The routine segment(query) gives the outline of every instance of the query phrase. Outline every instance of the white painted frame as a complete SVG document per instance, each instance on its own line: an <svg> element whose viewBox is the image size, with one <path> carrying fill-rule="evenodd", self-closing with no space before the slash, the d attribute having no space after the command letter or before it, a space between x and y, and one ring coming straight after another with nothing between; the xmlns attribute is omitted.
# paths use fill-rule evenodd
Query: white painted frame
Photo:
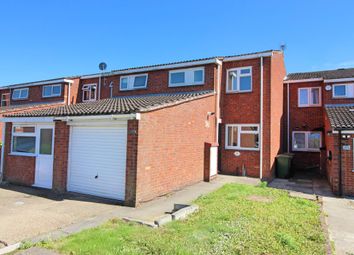
<svg viewBox="0 0 354 255"><path fill-rule="evenodd" d="M353 98L354 98L354 94L353 96L348 96L348 86L354 86L354 84L353 83L350 83L346 84L333 84L332 87L332 96L334 99ZM345 88L345 95L343 96L336 96L335 93L335 87L339 87L337 86L344 86Z"/></svg>
<svg viewBox="0 0 354 255"><path fill-rule="evenodd" d="M225 149L234 150L240 150L259 151L260 149L260 141L258 144L258 148L252 148L242 147L240 146L241 142L241 134L258 134L258 140L260 140L260 125L258 124L226 124L225 127ZM238 130L237 135L237 142L238 142L237 146L232 146L228 145L228 129L229 127L233 127L231 128L237 127ZM242 127L257 127L257 131L241 131Z"/></svg>
<svg viewBox="0 0 354 255"><path fill-rule="evenodd" d="M95 101L97 100L97 89L98 91L97 83L93 83L89 84L84 84L82 87L82 102L86 102ZM94 99L91 99L92 92L91 88L92 86L96 86L95 94L94 95ZM84 99L85 91L88 90L89 90L89 99Z"/></svg>
<svg viewBox="0 0 354 255"><path fill-rule="evenodd" d="M292 151L312 152L320 152L320 149L322 146L322 132L318 131L293 131L292 134ZM308 146L309 134L310 134L313 133L320 134L320 148L317 149L313 148L309 148ZM295 134L305 134L305 148L294 148L295 136Z"/></svg>
<svg viewBox="0 0 354 255"><path fill-rule="evenodd" d="M12 92L12 97L11 95L12 100L24 100L29 98L29 89L28 87L26 88L22 88L14 89ZM26 90L27 92L27 97L21 97L21 91L23 91ZM18 98L14 98L14 93L15 91L19 91L19 96Z"/></svg>
<svg viewBox="0 0 354 255"><path fill-rule="evenodd" d="M33 157L37 155L37 144L38 136L36 124L31 124L27 123L25 124L15 124L12 126L11 135L11 146L10 155L27 156ZM18 136L35 137L35 152L33 153L29 153L19 152L13 151L14 140L14 136ZM20 133L14 132L15 128L15 127L34 127L34 129L35 129L33 133Z"/></svg>
<svg viewBox="0 0 354 255"><path fill-rule="evenodd" d="M120 82L119 86L121 91L127 91L132 90L145 89L147 88L148 78L148 73L144 73L142 74L131 75L121 76L120 78ZM134 87L135 77L145 76L146 78L144 87ZM127 82L128 87L127 88L123 88L121 87L122 81L125 77L128 81Z"/></svg>
<svg viewBox="0 0 354 255"><path fill-rule="evenodd" d="M205 67L197 67L193 68L183 69L173 70L169 71L169 87L173 87L190 86L203 85L205 82ZM172 74L177 73L181 73L184 72L185 74L185 81L182 83L171 83L171 78ZM196 82L194 80L194 72L196 71L202 71L203 73L202 77L202 81Z"/></svg>
<svg viewBox="0 0 354 255"><path fill-rule="evenodd" d="M248 66L244 67L241 67L229 69L227 69L226 74L226 93L249 93L253 91L253 77L252 66ZM247 77L250 76L251 80L251 86L250 90L240 90L240 78L243 77ZM236 90L231 89L231 90L228 88L229 82L232 82L232 78L230 81L229 74L230 72L234 72L236 71L237 73L237 86ZM250 73L248 74L241 74L241 70L247 70L245 69L250 69Z"/></svg>
<svg viewBox="0 0 354 255"><path fill-rule="evenodd" d="M42 97L44 98L57 97L61 96L62 92L62 84L53 84L51 85L46 85L42 87ZM46 88L49 87L51 88L51 95L48 96L44 95L45 88ZM58 94L54 94L53 92L55 86L56 87L58 86L60 87L60 91Z"/></svg>
<svg viewBox="0 0 354 255"><path fill-rule="evenodd" d="M299 108L306 107L320 107L322 104L322 98L321 100L322 94L321 87L301 87L303 88L298 88L298 106ZM302 90L307 90L308 92L308 104L300 104L300 91ZM310 101L312 101L311 92L314 89L318 89L319 91L319 102L318 104L314 104Z"/></svg>

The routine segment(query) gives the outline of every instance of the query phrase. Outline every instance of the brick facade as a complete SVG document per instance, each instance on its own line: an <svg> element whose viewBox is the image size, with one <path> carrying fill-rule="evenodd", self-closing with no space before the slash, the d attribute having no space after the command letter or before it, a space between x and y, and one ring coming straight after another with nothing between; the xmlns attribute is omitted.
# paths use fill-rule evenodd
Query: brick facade
<svg viewBox="0 0 354 255"><path fill-rule="evenodd" d="M150 200L157 196L163 195L187 185L195 183L204 179L204 149L205 143L214 143L215 132L215 115L208 117L207 113L214 111L215 96L211 96L201 99L195 100L172 107L170 107L155 111L141 114L141 120L139 120L138 150L137 167L137 177L136 199L137 203Z"/></svg>

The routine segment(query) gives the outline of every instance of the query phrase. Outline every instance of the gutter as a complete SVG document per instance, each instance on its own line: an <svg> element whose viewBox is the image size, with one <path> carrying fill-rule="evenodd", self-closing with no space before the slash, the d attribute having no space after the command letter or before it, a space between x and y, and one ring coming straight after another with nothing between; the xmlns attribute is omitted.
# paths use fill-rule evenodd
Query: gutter
<svg viewBox="0 0 354 255"><path fill-rule="evenodd" d="M342 190L342 137L341 130L339 130L339 182L338 186L339 184L338 190L339 196L342 196L343 191Z"/></svg>
<svg viewBox="0 0 354 255"><path fill-rule="evenodd" d="M252 54L241 56L228 57L224 57L223 61L225 62L232 61L242 60L249 59L254 59L266 57L270 57L273 56L273 51L269 52L268 52Z"/></svg>
<svg viewBox="0 0 354 255"><path fill-rule="evenodd" d="M259 177L261 181L263 177L263 107L264 109L263 100L263 77L263 56L261 56L260 59L260 139L259 137L260 145L260 170Z"/></svg>
<svg viewBox="0 0 354 255"><path fill-rule="evenodd" d="M287 83L287 151L289 154L290 150L290 104L289 99L290 101L289 83Z"/></svg>
<svg viewBox="0 0 354 255"><path fill-rule="evenodd" d="M0 174L0 183L4 182L3 181L3 177L4 161L5 144L5 136L6 124L4 124L2 128L2 140L1 157Z"/></svg>

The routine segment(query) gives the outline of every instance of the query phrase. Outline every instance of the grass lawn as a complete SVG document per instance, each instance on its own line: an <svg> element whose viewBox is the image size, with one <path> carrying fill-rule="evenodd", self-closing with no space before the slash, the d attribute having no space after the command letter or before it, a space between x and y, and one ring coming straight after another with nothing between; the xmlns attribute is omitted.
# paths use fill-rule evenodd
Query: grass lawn
<svg viewBox="0 0 354 255"><path fill-rule="evenodd" d="M289 197L286 192L270 188L236 184L228 184L216 191L195 201L200 207L199 212L191 216L188 220L172 222L159 229L154 229L117 220L113 220L99 227L81 232L55 242L41 244L45 247L54 249L64 254L188 254L307 254L325 254L325 240L320 221L320 206L315 202L302 199Z"/></svg>

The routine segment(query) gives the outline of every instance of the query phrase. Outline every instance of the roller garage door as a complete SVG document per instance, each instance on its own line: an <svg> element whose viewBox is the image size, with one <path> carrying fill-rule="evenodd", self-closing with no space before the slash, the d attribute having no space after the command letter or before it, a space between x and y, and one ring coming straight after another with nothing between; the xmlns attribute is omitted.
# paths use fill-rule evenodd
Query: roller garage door
<svg viewBox="0 0 354 255"><path fill-rule="evenodd" d="M120 200L124 201L125 195L126 156L127 132L127 124L122 122L122 124L113 126L71 126L69 153L69 160L68 183L67 189L70 191Z"/></svg>

